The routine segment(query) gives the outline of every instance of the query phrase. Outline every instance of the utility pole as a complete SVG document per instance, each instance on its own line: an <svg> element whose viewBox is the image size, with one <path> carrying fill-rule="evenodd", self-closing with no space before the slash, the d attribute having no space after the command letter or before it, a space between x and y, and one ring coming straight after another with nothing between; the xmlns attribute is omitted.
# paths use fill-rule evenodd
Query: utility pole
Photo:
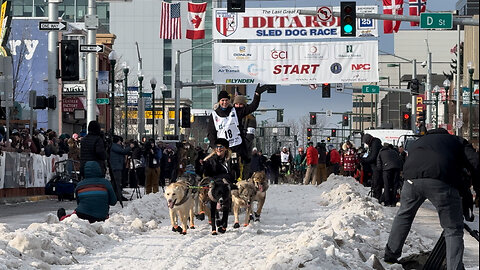
<svg viewBox="0 0 480 270"><path fill-rule="evenodd" d="M54 30L48 31L48 96L58 95L58 80L56 77L56 71L58 64L58 51L57 47L58 37L58 32ZM60 109L57 105L55 110L49 109L47 110L48 118L48 128L49 128L59 133L59 116L58 114ZM53 22L58 22L58 3L64 2L61 0L48 0L48 21ZM57 100L60 100L61 96L57 96Z"/></svg>
<svg viewBox="0 0 480 270"><path fill-rule="evenodd" d="M87 101L86 99L87 107L87 126L92 121L96 120L96 56L96 52L88 52L87 55ZM88 10L87 15L85 18L85 26L87 29L87 45L96 45L96 36L98 25L98 20L95 0L88 0Z"/></svg>
<svg viewBox="0 0 480 270"><path fill-rule="evenodd" d="M456 80L455 84L456 90L456 116L454 120L455 126L455 133L458 137L460 134L460 129L457 124L457 119L460 119L460 104L461 100L460 85L460 68L461 70L460 63L460 54L461 36L460 25L457 25L457 32L458 36L457 47L457 59Z"/></svg>
<svg viewBox="0 0 480 270"><path fill-rule="evenodd" d="M426 85L425 89L426 97L427 100L432 100L432 88L431 84L432 68L432 54L429 48L428 41L426 38L425 40L427 47L428 54L427 61L427 70ZM426 124L432 124L432 105L426 105Z"/></svg>
<svg viewBox="0 0 480 270"><path fill-rule="evenodd" d="M412 95L411 100L412 107L411 108L411 126L412 130L415 130L416 120L416 107L417 109L416 100L416 96L414 95ZM412 64L412 80L417 78L417 72L416 63L417 65L416 59L413 59Z"/></svg>

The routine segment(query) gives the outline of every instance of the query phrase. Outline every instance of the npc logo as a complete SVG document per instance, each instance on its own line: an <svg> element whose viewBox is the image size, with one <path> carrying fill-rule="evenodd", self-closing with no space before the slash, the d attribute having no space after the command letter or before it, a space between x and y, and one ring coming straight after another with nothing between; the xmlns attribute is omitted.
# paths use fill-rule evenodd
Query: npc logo
<svg viewBox="0 0 480 270"><path fill-rule="evenodd" d="M215 15L216 19L216 28L217 32L226 37L227 37L235 33L238 28L238 23L237 25L238 18L237 13L228 13L227 11L223 10L217 10Z"/></svg>

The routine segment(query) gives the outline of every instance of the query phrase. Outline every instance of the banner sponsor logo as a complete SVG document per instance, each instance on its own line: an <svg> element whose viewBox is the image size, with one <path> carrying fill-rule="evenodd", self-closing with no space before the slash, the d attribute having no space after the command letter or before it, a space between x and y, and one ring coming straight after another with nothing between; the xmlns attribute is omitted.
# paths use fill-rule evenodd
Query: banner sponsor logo
<svg viewBox="0 0 480 270"><path fill-rule="evenodd" d="M224 37L228 37L236 32L236 31L238 27L237 20L238 18L237 13L229 13L225 10L215 10L216 29L216 33L218 33Z"/></svg>
<svg viewBox="0 0 480 270"><path fill-rule="evenodd" d="M226 79L225 83L226 82L228 84L253 84L255 83L255 79Z"/></svg>
<svg viewBox="0 0 480 270"><path fill-rule="evenodd" d="M247 8L245 13L228 13L225 9L219 8L213 10L213 16L216 22L216 26L213 32L213 39L296 39L329 38L344 38L340 36L340 22L338 17L332 17L329 21L321 20L317 15L300 15L299 9L317 11L318 7L305 7L303 8ZM374 20L367 19L362 21L358 18L357 21L357 37L370 36L378 36L378 32ZM377 13L377 6L357 6L357 13L359 9L364 13ZM341 7L333 7L333 12L339 12Z"/></svg>
<svg viewBox="0 0 480 270"><path fill-rule="evenodd" d="M360 44L352 45L354 44L347 44L345 45L340 45L336 46L336 58L362 58L364 54L363 51L363 46Z"/></svg>
<svg viewBox="0 0 480 270"><path fill-rule="evenodd" d="M371 65L367 63L365 64L352 64L351 67L352 71L367 71L371 70Z"/></svg>
<svg viewBox="0 0 480 270"><path fill-rule="evenodd" d="M367 41L290 43L214 43L213 79L216 84L317 84L327 82L333 83L378 82L378 41L374 40Z"/></svg>
<svg viewBox="0 0 480 270"><path fill-rule="evenodd" d="M236 73L240 72L239 67L240 66L223 66L217 71L220 73Z"/></svg>

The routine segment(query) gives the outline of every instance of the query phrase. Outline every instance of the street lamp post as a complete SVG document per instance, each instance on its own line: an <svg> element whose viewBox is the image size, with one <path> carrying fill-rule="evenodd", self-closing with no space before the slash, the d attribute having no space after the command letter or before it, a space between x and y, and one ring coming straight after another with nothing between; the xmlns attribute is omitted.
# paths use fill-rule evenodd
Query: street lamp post
<svg viewBox="0 0 480 270"><path fill-rule="evenodd" d="M156 122L155 113L156 113L155 108L155 90L157 82L156 78L154 77L153 76L150 80L150 83L152 91L152 129L152 138L155 139L155 126Z"/></svg>
<svg viewBox="0 0 480 270"><path fill-rule="evenodd" d="M138 74L139 89L138 106L138 114L137 118L138 122L138 131L140 139L141 140L146 136L145 131L145 112L143 98L143 81L144 77L141 71Z"/></svg>
<svg viewBox="0 0 480 270"><path fill-rule="evenodd" d="M125 141L127 140L128 134L128 99L127 94L128 82L128 78L129 68L126 63L125 61L123 65L124 79L124 99L125 113L124 132Z"/></svg>
<svg viewBox="0 0 480 270"><path fill-rule="evenodd" d="M438 106L439 100L440 88L437 86L435 86L432 91L432 92L435 96L435 128L438 128L438 121L439 123L438 114L439 109Z"/></svg>
<svg viewBox="0 0 480 270"><path fill-rule="evenodd" d="M111 80L111 100L110 104L111 108L111 135L114 135L115 132L114 127L114 122L115 116L114 118L115 104L115 99L114 95L115 85L115 73L116 57L117 59L116 53L113 49L108 56L110 62Z"/></svg>
<svg viewBox="0 0 480 270"><path fill-rule="evenodd" d="M450 80L446 79L443 83L445 90L445 101L444 116L444 120L445 124L448 124L449 122L449 108L448 100L449 92L450 84L451 86Z"/></svg>
<svg viewBox="0 0 480 270"><path fill-rule="evenodd" d="M473 94L473 80L474 68L472 64L472 62L468 62L467 67L468 67L469 79L469 89L470 93L469 100L469 138L471 142L473 139L473 122L472 120L473 116L472 112Z"/></svg>

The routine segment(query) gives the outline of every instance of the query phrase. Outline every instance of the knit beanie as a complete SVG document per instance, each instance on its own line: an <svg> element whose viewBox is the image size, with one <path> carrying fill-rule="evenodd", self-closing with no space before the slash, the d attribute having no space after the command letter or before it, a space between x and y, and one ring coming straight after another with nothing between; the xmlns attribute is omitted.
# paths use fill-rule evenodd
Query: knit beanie
<svg viewBox="0 0 480 270"><path fill-rule="evenodd" d="M246 97L242 95L237 95L236 97L235 95L234 102L232 103L237 104L241 104L246 105L247 103Z"/></svg>
<svg viewBox="0 0 480 270"><path fill-rule="evenodd" d="M230 99L230 95L225 91L223 90L219 92L218 97L218 101L219 101L224 98L226 98Z"/></svg>

